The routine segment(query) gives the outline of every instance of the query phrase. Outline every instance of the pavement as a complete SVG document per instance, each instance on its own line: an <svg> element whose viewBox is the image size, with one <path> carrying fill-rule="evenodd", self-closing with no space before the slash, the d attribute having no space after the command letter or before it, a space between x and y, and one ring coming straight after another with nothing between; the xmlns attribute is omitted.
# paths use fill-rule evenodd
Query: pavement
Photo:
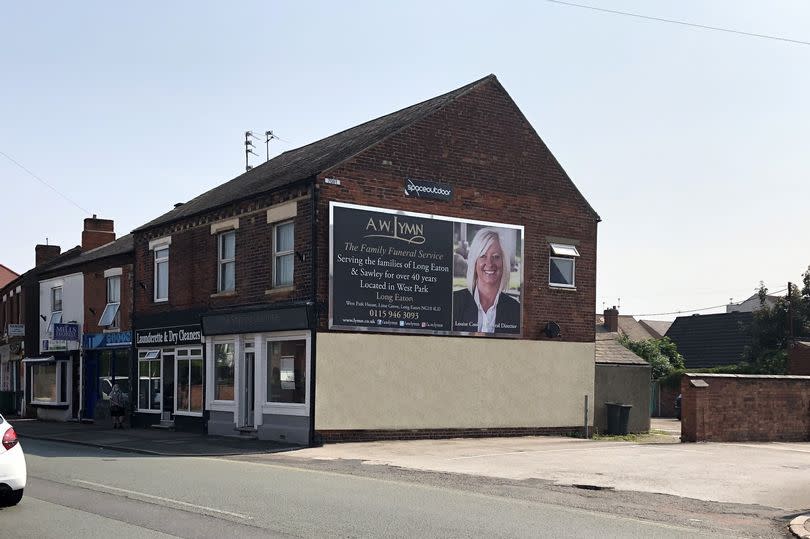
<svg viewBox="0 0 810 539"><path fill-rule="evenodd" d="M680 421L653 419L650 435L620 439L605 438L593 440L558 437L535 437L389 441L331 444L320 447L303 448L271 442L147 428L116 430L104 425L52 422L9 418L21 438L32 438L164 456L226 456L283 453L284 459L345 460L414 470L520 480L541 479L561 485L665 494L706 501L758 505L781 510L793 520L790 528L796 536L810 539L810 443L679 443Z"/></svg>
<svg viewBox="0 0 810 539"><path fill-rule="evenodd" d="M152 428L136 428L112 429L110 425L69 422L51 422L29 419L6 417L20 437L77 444L114 450L127 451L150 455L171 456L225 456L289 451L299 447L287 444L235 437L209 436L204 434Z"/></svg>

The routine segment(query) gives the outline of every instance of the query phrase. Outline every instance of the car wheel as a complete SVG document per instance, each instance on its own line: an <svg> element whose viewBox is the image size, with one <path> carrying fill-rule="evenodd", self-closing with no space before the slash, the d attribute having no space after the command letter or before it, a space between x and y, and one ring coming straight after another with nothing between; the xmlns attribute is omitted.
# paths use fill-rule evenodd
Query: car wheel
<svg viewBox="0 0 810 539"><path fill-rule="evenodd" d="M12 506L16 505L21 501L23 497L24 489L9 491L3 494L0 500L4 506Z"/></svg>

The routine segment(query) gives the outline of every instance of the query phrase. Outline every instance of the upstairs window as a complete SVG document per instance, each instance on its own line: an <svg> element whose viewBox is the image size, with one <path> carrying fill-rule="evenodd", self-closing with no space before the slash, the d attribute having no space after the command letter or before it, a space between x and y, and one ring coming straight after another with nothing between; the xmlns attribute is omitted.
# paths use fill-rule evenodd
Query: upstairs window
<svg viewBox="0 0 810 539"><path fill-rule="evenodd" d="M53 335L53 330L54 324L61 323L63 306L62 301L62 287L55 287L51 289L51 314L48 326L48 333Z"/></svg>
<svg viewBox="0 0 810 539"><path fill-rule="evenodd" d="M165 246L154 249L154 301L168 301L169 271L169 247Z"/></svg>
<svg viewBox="0 0 810 539"><path fill-rule="evenodd" d="M293 271L294 267L293 263L294 251L294 225L292 221L278 224L274 226L273 267L273 287L293 286Z"/></svg>
<svg viewBox="0 0 810 539"><path fill-rule="evenodd" d="M110 329L120 328L120 276L111 276L106 279L107 297L107 302L98 325L102 327L106 327Z"/></svg>
<svg viewBox="0 0 810 539"><path fill-rule="evenodd" d="M549 285L553 287L575 288L575 261L580 255L577 249L574 245L551 243L550 246L551 254L549 258Z"/></svg>
<svg viewBox="0 0 810 539"><path fill-rule="evenodd" d="M235 231L230 231L219 234L218 239L218 292L233 291L235 288Z"/></svg>

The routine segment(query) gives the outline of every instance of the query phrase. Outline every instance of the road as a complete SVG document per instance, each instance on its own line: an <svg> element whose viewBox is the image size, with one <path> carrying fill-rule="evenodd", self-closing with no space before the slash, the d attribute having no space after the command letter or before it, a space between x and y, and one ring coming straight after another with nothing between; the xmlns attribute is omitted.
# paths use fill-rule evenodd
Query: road
<svg viewBox="0 0 810 539"><path fill-rule="evenodd" d="M601 510L583 509L563 500L539 501L545 485L512 483L453 474L433 475L351 463L302 463L300 458L254 458L157 457L28 439L23 441L29 469L29 484L22 504L0 511L3 532L15 537L218 537L521 537L697 537L740 536L748 529L742 524L682 518L682 523L673 525L672 518L625 516L621 503L598 504ZM757 528L755 536L774 531L775 527Z"/></svg>

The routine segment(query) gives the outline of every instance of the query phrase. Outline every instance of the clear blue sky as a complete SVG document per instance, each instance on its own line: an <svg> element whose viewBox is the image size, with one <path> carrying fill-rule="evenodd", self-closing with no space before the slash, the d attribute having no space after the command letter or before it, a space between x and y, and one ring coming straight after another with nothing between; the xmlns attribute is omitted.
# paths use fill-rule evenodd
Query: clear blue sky
<svg viewBox="0 0 810 539"><path fill-rule="evenodd" d="M113 218L120 235L202 192L239 174L244 167L243 132L273 129L285 142L273 142L273 155L457 87L490 73L496 74L603 220L599 227L597 311L621 300L621 314L658 313L717 305L749 297L761 279L774 292L797 280L810 263L808 195L810 191L810 47L603 13L546 2L364 2L51 2L6 4L0 22L0 149L98 217ZM34 244L46 241L66 248L79 243L84 213L0 155L0 224L3 234L0 262L21 273L33 265ZM593 6L810 41L810 4L805 0L697 1L581 0Z"/></svg>

